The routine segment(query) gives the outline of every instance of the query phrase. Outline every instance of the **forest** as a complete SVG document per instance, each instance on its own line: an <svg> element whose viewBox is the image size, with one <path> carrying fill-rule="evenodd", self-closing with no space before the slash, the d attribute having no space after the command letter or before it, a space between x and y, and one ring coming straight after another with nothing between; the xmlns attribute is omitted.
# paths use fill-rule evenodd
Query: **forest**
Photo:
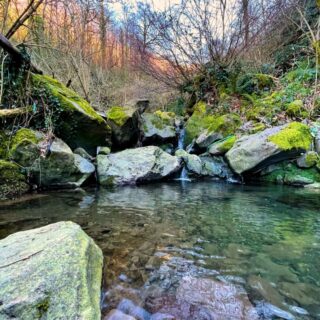
<svg viewBox="0 0 320 320"><path fill-rule="evenodd" d="M0 0L0 319L85 320L268 320L279 319L320 320L320 219L320 0Z"/></svg>

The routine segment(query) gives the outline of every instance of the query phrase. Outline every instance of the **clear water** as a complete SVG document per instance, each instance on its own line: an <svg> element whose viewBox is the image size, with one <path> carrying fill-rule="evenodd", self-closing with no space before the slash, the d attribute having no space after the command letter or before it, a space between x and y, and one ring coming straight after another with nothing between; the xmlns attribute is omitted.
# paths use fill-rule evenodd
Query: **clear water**
<svg viewBox="0 0 320 320"><path fill-rule="evenodd" d="M0 239L16 231L28 229L63 220L71 220L80 224L88 234L92 236L103 250L106 262L102 308L104 314L117 307L128 313L135 307L135 319L171 319L167 317L150 318L157 312L176 315L176 319L245 319L228 317L216 318L201 306L179 305L179 300L174 298L179 284L186 275L199 279L210 279L225 284L231 284L248 297L261 319L320 319L320 194L306 190L283 187L239 186L204 181L195 183L179 182L112 189L89 190L80 192L54 192L16 202L5 202L0 205ZM197 287L191 289L196 293Z"/></svg>

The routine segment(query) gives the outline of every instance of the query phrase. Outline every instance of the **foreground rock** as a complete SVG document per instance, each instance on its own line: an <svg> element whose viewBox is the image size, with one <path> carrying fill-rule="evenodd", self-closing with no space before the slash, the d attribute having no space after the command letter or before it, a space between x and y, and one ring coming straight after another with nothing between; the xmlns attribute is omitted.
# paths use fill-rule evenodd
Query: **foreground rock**
<svg viewBox="0 0 320 320"><path fill-rule="evenodd" d="M303 124L295 122L288 124L268 129L256 134L240 138L226 154L227 159L232 169L238 174L244 174L248 172L256 172L274 163L299 157L301 153L305 153L310 147L312 143L312 137L309 128Z"/></svg>
<svg viewBox="0 0 320 320"><path fill-rule="evenodd" d="M118 153L107 155L98 155L97 160L98 179L101 185L118 185L133 184L155 180L159 180L168 177L180 169L181 166L178 158L165 152L158 147L151 146L125 150Z"/></svg>
<svg viewBox="0 0 320 320"><path fill-rule="evenodd" d="M41 319L100 319L100 290L102 275L102 266L103 260L102 253L93 240L84 233L79 226L71 222L61 222L37 229L16 233L0 241L0 294L1 298L0 313L0 319L22 319L26 320Z"/></svg>

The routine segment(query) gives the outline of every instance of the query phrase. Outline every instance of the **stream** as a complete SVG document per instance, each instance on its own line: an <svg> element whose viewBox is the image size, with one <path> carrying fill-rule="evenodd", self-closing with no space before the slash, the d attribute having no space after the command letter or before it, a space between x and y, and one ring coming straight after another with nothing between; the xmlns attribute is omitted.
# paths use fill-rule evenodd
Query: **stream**
<svg viewBox="0 0 320 320"><path fill-rule="evenodd" d="M220 289L228 296L248 297L239 303L236 297L229 306L236 308L250 304L259 319L320 319L320 194L307 190L278 186L241 186L209 181L194 182L177 181L169 183L159 183L136 187L126 187L110 189L89 189L76 192L54 192L39 194L15 201L0 202L0 239L14 232L38 227L63 220L70 220L80 224L102 249L105 257L104 281L101 305L103 316L116 308L138 320L160 319L250 319L240 315L235 317L227 316L219 318L215 313L220 306L212 305L211 290L218 294Z"/></svg>

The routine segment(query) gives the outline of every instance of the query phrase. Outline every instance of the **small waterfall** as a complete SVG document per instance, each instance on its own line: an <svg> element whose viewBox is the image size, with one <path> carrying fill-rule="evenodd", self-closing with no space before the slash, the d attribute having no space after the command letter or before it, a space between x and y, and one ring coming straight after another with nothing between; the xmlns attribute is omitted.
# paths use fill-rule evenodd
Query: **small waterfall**
<svg viewBox="0 0 320 320"><path fill-rule="evenodd" d="M178 141L178 145L177 149L179 150L180 149L184 150L185 134L185 129L186 128L182 127L179 132Z"/></svg>
<svg viewBox="0 0 320 320"><path fill-rule="evenodd" d="M185 128L182 126L179 131L178 142L177 150L184 150L185 148L184 144L185 142ZM180 176L177 180L182 181L191 181L188 176L188 172L186 168L186 166L183 166Z"/></svg>

